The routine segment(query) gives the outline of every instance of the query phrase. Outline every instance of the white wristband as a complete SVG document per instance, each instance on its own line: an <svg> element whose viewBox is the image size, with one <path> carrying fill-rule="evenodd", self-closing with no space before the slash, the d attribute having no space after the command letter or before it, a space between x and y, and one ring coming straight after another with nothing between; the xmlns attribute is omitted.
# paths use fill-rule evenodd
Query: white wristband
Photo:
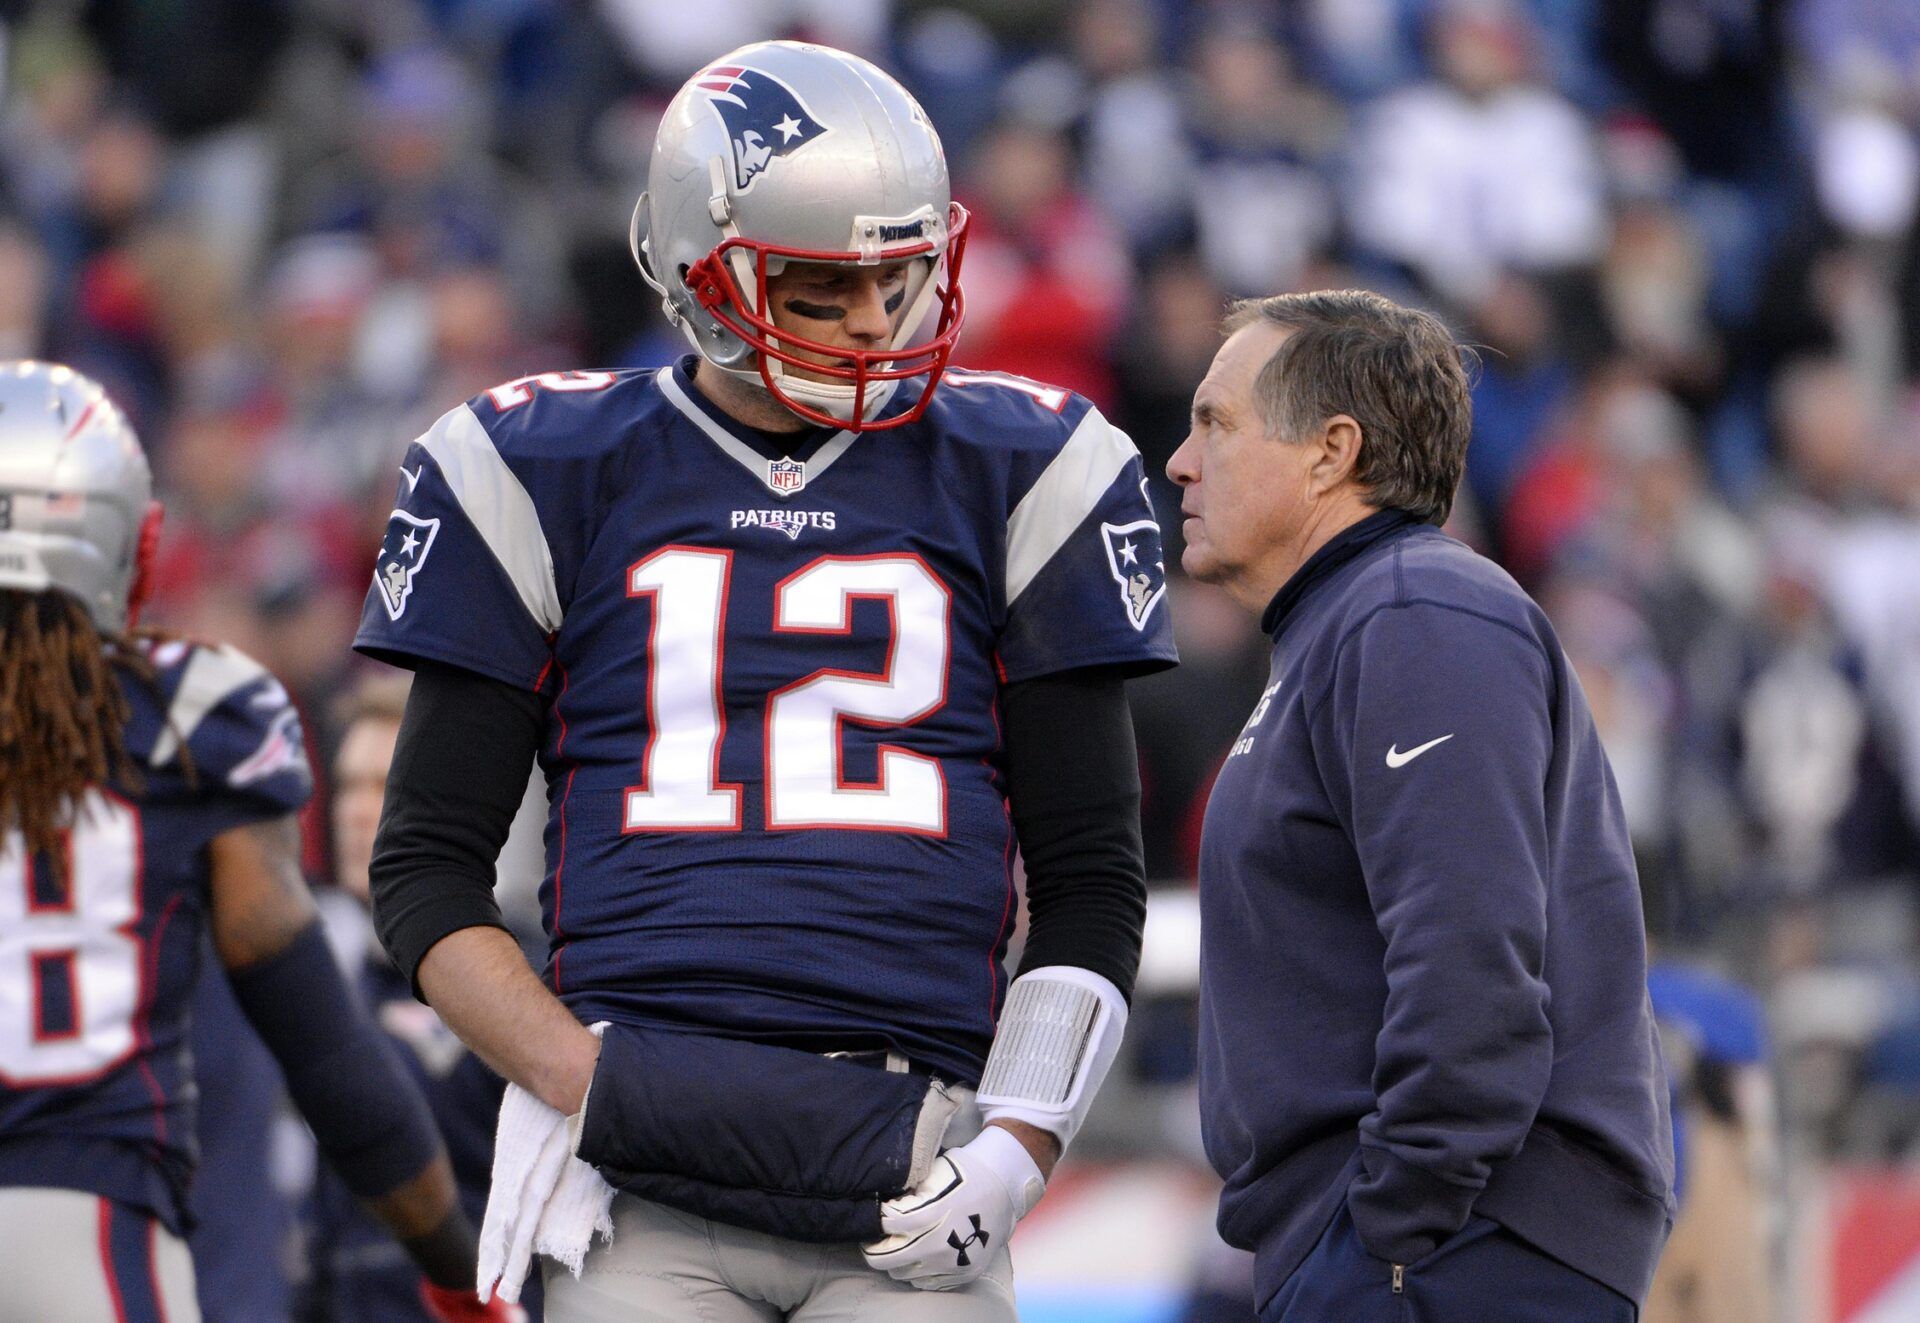
<svg viewBox="0 0 1920 1323"><path fill-rule="evenodd" d="M1055 1135L1064 1150L1077 1132L1118 1051L1129 1012L1117 987L1104 977L1078 966L1048 966L1028 972L1012 982L977 1097L984 1120L1017 1119Z"/></svg>

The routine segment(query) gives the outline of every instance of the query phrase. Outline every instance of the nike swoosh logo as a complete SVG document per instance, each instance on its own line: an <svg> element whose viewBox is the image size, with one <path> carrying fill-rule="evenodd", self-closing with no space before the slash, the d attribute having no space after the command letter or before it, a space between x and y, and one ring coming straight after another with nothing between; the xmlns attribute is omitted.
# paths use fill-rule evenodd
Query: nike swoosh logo
<svg viewBox="0 0 1920 1323"><path fill-rule="evenodd" d="M422 472L417 468L411 472L403 466L399 469L401 474L407 481L407 495L411 495L416 487Z"/></svg>
<svg viewBox="0 0 1920 1323"><path fill-rule="evenodd" d="M1397 750L1397 746L1390 746L1385 758L1386 764L1391 769L1400 768L1430 749L1453 738L1454 734L1450 733L1402 753Z"/></svg>

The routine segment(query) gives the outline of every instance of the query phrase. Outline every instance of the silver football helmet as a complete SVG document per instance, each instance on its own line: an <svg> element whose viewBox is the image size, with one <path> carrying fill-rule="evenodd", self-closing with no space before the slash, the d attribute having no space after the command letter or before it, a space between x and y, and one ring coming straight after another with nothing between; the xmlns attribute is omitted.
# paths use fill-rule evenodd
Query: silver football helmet
<svg viewBox="0 0 1920 1323"><path fill-rule="evenodd" d="M137 609L136 596L158 532L160 508L153 500L150 468L131 426L99 384L65 366L35 361L0 362L0 587L37 592L53 588L80 600L103 633L123 633Z"/></svg>
<svg viewBox="0 0 1920 1323"><path fill-rule="evenodd" d="M957 341L964 312L959 277L968 221L966 210L951 199L944 149L923 110L894 79L866 60L822 46L782 41L747 45L720 58L688 82L669 105L656 136L647 187L634 211L630 237L635 261L695 350L716 367L765 386L786 408L815 423L865 430L908 424L924 413ZM822 344L777 329L767 307L766 282L791 260L869 264L911 257L904 316L890 345L869 352ZM925 378L914 406L882 421L874 417L904 379ZM922 323L937 302L939 314L931 337L915 343ZM829 367L795 356L797 350L838 360ZM796 376L794 365L829 380Z"/></svg>

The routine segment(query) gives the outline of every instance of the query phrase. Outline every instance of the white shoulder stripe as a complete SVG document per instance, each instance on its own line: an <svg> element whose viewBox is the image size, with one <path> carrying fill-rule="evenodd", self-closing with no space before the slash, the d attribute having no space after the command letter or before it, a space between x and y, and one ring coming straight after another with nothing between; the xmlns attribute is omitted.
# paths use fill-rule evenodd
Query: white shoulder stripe
<svg viewBox="0 0 1920 1323"><path fill-rule="evenodd" d="M215 707L237 690L270 674L257 662L231 646L197 647L188 661L167 712L165 725L149 757L150 765L162 767L174 757L182 743L189 742L200 724Z"/></svg>
<svg viewBox="0 0 1920 1323"><path fill-rule="evenodd" d="M1010 607L1087 516L1092 512L1126 464L1139 453L1130 439L1095 410L1090 410L1055 459L1017 505L1008 520L1006 601Z"/></svg>
<svg viewBox="0 0 1920 1323"><path fill-rule="evenodd" d="M562 618L551 553L531 497L507 465L471 408L464 404L442 416L418 442L434 460L466 516L506 572L520 600L544 632L556 631Z"/></svg>

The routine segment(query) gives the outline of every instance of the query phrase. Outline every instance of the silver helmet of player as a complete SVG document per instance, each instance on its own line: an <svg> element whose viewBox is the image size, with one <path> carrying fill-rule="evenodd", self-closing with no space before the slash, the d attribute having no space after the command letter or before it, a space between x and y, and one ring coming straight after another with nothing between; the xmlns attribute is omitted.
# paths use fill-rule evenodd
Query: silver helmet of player
<svg viewBox="0 0 1920 1323"><path fill-rule="evenodd" d="M99 384L65 366L32 361L0 362L0 587L38 592L52 587L81 601L100 630L122 632L129 624L129 607L143 559L157 530L159 507L153 502L150 469L132 428Z"/></svg>
<svg viewBox="0 0 1920 1323"><path fill-rule="evenodd" d="M815 423L869 429L910 423L924 412L958 337L963 314L959 277L968 213L951 199L944 151L923 110L894 79L867 61L829 48L792 42L763 42L733 50L692 78L670 103L656 136L647 185L633 215L631 240L636 262L696 351L716 367L763 385L787 408ZM822 344L776 329L766 302L766 281L792 261L872 264L910 259L903 317L890 344L870 351ZM919 395L911 407L882 420L876 416L903 380L919 379ZM937 303L939 315L928 338L916 339Z"/></svg>

